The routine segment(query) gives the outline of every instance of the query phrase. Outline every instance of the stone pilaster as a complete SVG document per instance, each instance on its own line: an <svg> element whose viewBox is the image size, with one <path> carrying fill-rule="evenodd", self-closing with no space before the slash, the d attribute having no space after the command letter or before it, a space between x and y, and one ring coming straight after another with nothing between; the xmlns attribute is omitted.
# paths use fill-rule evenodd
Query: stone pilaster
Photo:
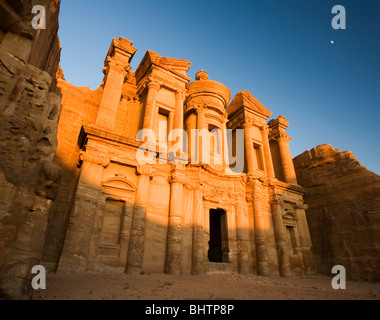
<svg viewBox="0 0 380 320"><path fill-rule="evenodd" d="M151 166L138 166L137 171L138 177L134 208L133 212L132 225L129 244L127 262L126 272L130 274L140 274L143 270L143 266L144 246L146 223L146 206L148 201L149 191L149 182L156 172Z"/></svg>
<svg viewBox="0 0 380 320"><path fill-rule="evenodd" d="M105 62L105 66L103 70L105 74L104 89L95 124L104 129L111 131L114 129L118 108L122 91L122 88L130 69L129 64L137 49L132 46L132 42L121 37L119 40L114 39L112 43Z"/></svg>
<svg viewBox="0 0 380 320"><path fill-rule="evenodd" d="M302 255L304 267L305 267L305 272L307 275L314 274L316 269L316 266L312 249L312 243L309 229L306 215L306 211L304 211L308 209L308 205L304 204L302 200L296 204L296 214L298 219L298 223L299 237Z"/></svg>
<svg viewBox="0 0 380 320"><path fill-rule="evenodd" d="M291 276L291 272L289 258L289 251L288 244L286 238L285 229L282 216L282 205L283 201L279 197L275 196L271 202L273 222L274 231L276 243L277 254L279 263L280 275L283 277L287 277Z"/></svg>

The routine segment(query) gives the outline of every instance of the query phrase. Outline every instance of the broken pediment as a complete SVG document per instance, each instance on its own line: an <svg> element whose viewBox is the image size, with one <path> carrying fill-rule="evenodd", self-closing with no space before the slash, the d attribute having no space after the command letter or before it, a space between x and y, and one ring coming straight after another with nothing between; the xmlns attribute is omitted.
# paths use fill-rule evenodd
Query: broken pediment
<svg viewBox="0 0 380 320"><path fill-rule="evenodd" d="M186 77L186 73L190 68L191 62L187 60L178 59L165 57L161 57L158 53L148 50L142 60L140 64L135 73L138 80L142 78L151 67L153 65L161 67L174 73Z"/></svg>
<svg viewBox="0 0 380 320"><path fill-rule="evenodd" d="M247 91L242 91L237 93L233 100L227 109L227 112L229 116L233 114L246 109L252 112L264 117L265 119L269 118L272 114L272 112L265 108L252 94Z"/></svg>

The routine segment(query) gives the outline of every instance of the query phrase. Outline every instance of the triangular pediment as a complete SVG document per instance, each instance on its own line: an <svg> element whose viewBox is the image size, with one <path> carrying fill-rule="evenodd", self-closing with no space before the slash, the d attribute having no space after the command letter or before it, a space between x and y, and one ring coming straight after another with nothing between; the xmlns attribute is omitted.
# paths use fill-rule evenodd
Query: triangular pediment
<svg viewBox="0 0 380 320"><path fill-rule="evenodd" d="M252 94L247 91L242 91L237 93L233 100L227 109L227 111L228 115L232 115L232 114L241 110L245 108L263 116L267 119L268 118L272 115L272 112L265 108Z"/></svg>

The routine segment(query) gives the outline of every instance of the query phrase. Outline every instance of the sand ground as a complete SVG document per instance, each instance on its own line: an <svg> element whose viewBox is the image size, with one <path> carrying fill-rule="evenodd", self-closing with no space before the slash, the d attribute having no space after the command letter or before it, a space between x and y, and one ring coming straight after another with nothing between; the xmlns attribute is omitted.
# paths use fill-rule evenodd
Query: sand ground
<svg viewBox="0 0 380 320"><path fill-rule="evenodd" d="M48 275L46 281L47 289L36 291L33 296L33 300L380 300L380 283L354 282L347 281L346 290L334 290L331 285L332 278L323 276L286 278L277 277L273 278L267 278L256 276L246 276L234 274L220 274L197 276L173 276L162 274L129 275L125 274L101 274L90 273L83 275L66 275L54 274Z"/></svg>

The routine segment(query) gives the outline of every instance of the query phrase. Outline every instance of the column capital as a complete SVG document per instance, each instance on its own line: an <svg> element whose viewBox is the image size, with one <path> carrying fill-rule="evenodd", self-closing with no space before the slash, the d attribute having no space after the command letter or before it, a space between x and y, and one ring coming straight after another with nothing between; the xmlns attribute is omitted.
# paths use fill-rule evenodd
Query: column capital
<svg viewBox="0 0 380 320"><path fill-rule="evenodd" d="M205 104L201 104L203 105L199 105L195 106L195 110L196 109L198 114L203 113L205 113L207 110L207 105Z"/></svg>
<svg viewBox="0 0 380 320"><path fill-rule="evenodd" d="M102 69L104 74L105 74L107 77L110 70L113 70L123 75L124 78L128 78L127 77L129 73L132 68L131 66L125 64L120 62L113 58L109 57L107 57L105 64L105 65Z"/></svg>
<svg viewBox="0 0 380 320"><path fill-rule="evenodd" d="M95 150L88 149L85 151L80 152L79 156L78 165L81 166L84 162L88 162L94 164L103 166L105 169L110 164L110 160L109 157L105 156L106 155L100 153Z"/></svg>
<svg viewBox="0 0 380 320"><path fill-rule="evenodd" d="M157 174L157 170L155 169L151 166L137 166L136 169L137 175L141 175L148 176L148 177L152 178Z"/></svg>
<svg viewBox="0 0 380 320"><path fill-rule="evenodd" d="M162 82L158 81L159 80L152 78L154 77L149 77L145 84L145 85L148 89L148 90L152 89L156 89L157 91L161 88L162 84Z"/></svg>
<svg viewBox="0 0 380 320"><path fill-rule="evenodd" d="M178 89L177 91L176 89L175 96L175 100L185 101L186 97L186 90L184 89Z"/></svg>
<svg viewBox="0 0 380 320"><path fill-rule="evenodd" d="M282 139L284 140L284 142L288 143L292 140L291 136L290 138L287 133L281 133L278 137L279 140Z"/></svg>
<svg viewBox="0 0 380 320"><path fill-rule="evenodd" d="M268 134L269 132L269 125L265 124L267 125L260 126L260 129L263 133Z"/></svg>
<svg viewBox="0 0 380 320"><path fill-rule="evenodd" d="M247 128L249 128L253 126L253 121L250 119L245 119L242 125L244 129Z"/></svg>
<svg viewBox="0 0 380 320"><path fill-rule="evenodd" d="M309 206L302 201L298 201L300 202L296 202L296 209L307 210Z"/></svg>
<svg viewBox="0 0 380 320"><path fill-rule="evenodd" d="M176 173L174 172L169 178L169 183L172 184L178 184L189 185L190 183L189 178L181 174Z"/></svg>
<svg viewBox="0 0 380 320"><path fill-rule="evenodd" d="M284 201L280 196L276 194L276 195L273 196L270 202L271 205L280 205L284 203Z"/></svg>
<svg viewBox="0 0 380 320"><path fill-rule="evenodd" d="M201 187L201 183L200 179L189 179L187 183L185 185L186 188L190 190L200 189L199 188Z"/></svg>
<svg viewBox="0 0 380 320"><path fill-rule="evenodd" d="M261 195L255 194L250 194L246 195L246 201L249 202L261 202L263 201L263 197L259 196Z"/></svg>
<svg viewBox="0 0 380 320"><path fill-rule="evenodd" d="M285 132L281 132L283 131L277 132L273 132L273 130L269 132L269 136L270 140L281 141L281 140L287 143L288 143L293 139Z"/></svg>

